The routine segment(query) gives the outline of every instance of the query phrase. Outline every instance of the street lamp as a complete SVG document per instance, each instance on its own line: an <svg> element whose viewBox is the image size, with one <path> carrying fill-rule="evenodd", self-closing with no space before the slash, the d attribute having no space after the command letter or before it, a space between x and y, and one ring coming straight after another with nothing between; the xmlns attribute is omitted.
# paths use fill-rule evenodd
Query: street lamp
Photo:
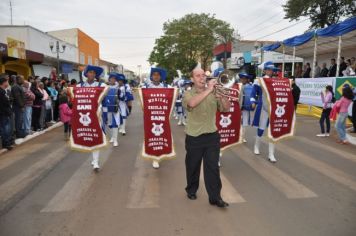
<svg viewBox="0 0 356 236"><path fill-rule="evenodd" d="M264 55L263 45L264 47L263 42L258 42L257 40L254 44L254 48L256 49L256 54L259 47L260 49L260 61L261 59L260 64L264 63L263 62L263 55L264 57L263 53ZM262 71L261 74L262 76Z"/></svg>
<svg viewBox="0 0 356 236"><path fill-rule="evenodd" d="M50 49L52 53L57 54L57 72L59 76L60 72L59 74L60 70L60 68L59 64L60 64L59 58L59 54L61 53L65 53L64 52L66 48L66 45L62 45L62 49L61 51L59 41L56 41L55 45L54 42L50 42L49 45Z"/></svg>

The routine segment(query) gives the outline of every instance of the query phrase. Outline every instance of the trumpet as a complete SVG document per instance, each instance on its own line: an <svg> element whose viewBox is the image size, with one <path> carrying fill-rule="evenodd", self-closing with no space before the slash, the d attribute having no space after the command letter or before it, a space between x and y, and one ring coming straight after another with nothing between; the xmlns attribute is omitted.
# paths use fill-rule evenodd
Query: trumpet
<svg viewBox="0 0 356 236"><path fill-rule="evenodd" d="M217 79L217 83L215 86L215 88L214 93L227 98L233 101L238 101L239 93L240 93L239 89L232 88L232 87L235 83L235 79L232 77L229 78L229 76L225 71L221 73Z"/></svg>

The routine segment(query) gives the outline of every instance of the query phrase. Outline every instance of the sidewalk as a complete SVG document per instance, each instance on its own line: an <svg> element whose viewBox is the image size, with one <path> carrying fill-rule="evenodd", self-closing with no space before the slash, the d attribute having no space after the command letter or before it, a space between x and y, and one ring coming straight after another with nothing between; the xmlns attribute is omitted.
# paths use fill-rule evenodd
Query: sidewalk
<svg viewBox="0 0 356 236"><path fill-rule="evenodd" d="M63 125L63 123L61 122L57 122L46 129L41 131L36 132L32 133L34 134L28 135L24 138L20 138L15 140L15 148L20 145L28 141L45 133L50 131ZM0 155L8 151L6 148L2 148L4 149L0 149Z"/></svg>

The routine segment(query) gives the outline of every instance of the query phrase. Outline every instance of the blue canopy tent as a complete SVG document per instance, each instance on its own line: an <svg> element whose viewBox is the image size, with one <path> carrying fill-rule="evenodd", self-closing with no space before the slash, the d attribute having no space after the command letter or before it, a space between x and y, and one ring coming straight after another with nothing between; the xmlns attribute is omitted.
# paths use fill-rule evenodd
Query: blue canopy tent
<svg viewBox="0 0 356 236"><path fill-rule="evenodd" d="M314 31L310 31L298 36L292 37L285 40L281 43L277 42L281 45L277 48L275 44L268 45L264 47L264 48L286 54L293 54L293 57L297 56L305 58L313 55L313 62L312 77L314 77L314 69L318 50L320 54L325 54L330 53L335 51L336 45L338 49L337 72L338 75L339 71L339 67L341 51L341 45L344 50L351 48L356 48L356 15L344 21L330 26L322 29L318 29ZM294 76L294 64L293 62L292 73ZM298 51L296 53L296 47L298 47ZM284 74L284 68L283 71Z"/></svg>

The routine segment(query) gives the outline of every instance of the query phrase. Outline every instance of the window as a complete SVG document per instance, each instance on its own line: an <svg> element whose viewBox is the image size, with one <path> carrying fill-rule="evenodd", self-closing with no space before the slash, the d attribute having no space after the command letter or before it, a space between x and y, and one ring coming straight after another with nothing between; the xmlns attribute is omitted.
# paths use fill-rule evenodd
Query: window
<svg viewBox="0 0 356 236"><path fill-rule="evenodd" d="M82 52L80 52L80 64L84 65L85 63L85 54Z"/></svg>
<svg viewBox="0 0 356 236"><path fill-rule="evenodd" d="M95 59L95 66L99 66L99 62L98 59Z"/></svg>
<svg viewBox="0 0 356 236"><path fill-rule="evenodd" d="M91 65L92 65L92 56L88 55L88 64Z"/></svg>

